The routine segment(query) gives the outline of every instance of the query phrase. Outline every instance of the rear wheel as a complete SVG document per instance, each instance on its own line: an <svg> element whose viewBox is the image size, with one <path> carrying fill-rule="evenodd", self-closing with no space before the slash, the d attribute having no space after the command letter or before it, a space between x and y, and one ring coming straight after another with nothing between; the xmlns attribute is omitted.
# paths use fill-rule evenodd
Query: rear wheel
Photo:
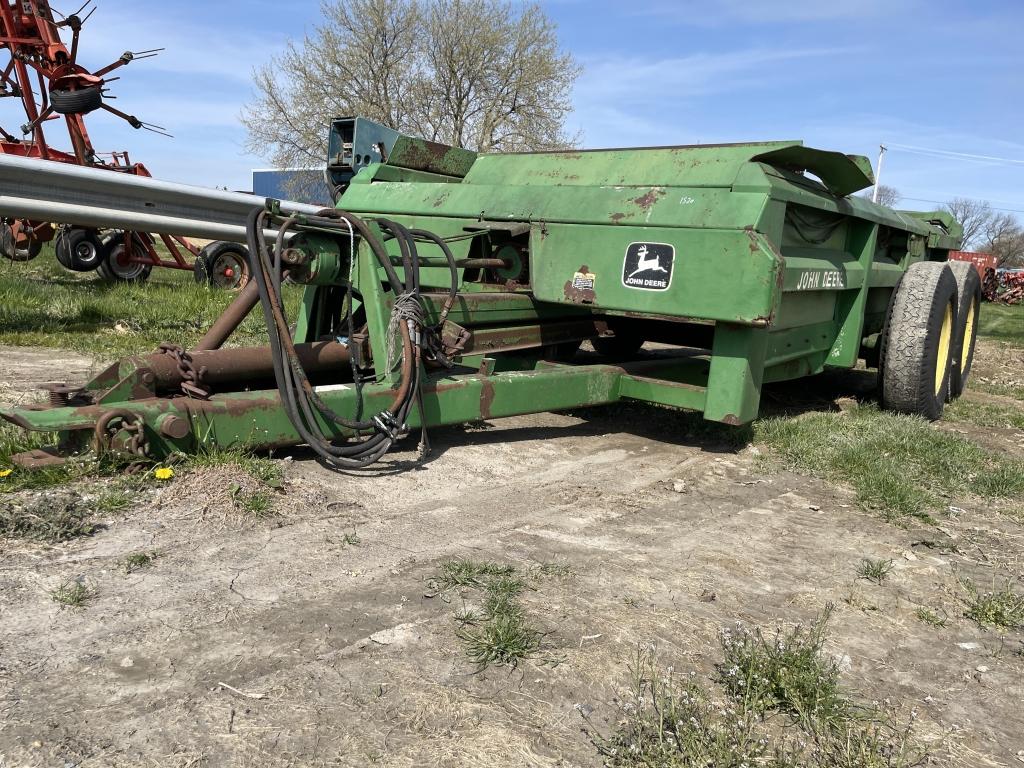
<svg viewBox="0 0 1024 768"><path fill-rule="evenodd" d="M950 387L950 399L959 397L965 389L972 364L976 344L978 323L982 293L981 281L975 266L966 262L950 262L949 266L957 284L957 321L953 344Z"/></svg>
<svg viewBox="0 0 1024 768"><path fill-rule="evenodd" d="M97 269L97 273L104 279L113 282L141 283L147 280L152 270L152 265L128 260L124 234L119 234L107 241L105 248L105 257ZM132 234L134 240L132 250L133 255L144 253L147 245L138 234Z"/></svg>
<svg viewBox="0 0 1024 768"><path fill-rule="evenodd" d="M199 257L203 262L206 277L212 287L233 290L244 288L251 276L248 250L242 245L229 242L213 242L201 250ZM203 270L197 262L194 273L198 282L202 274Z"/></svg>
<svg viewBox="0 0 1024 768"><path fill-rule="evenodd" d="M879 373L882 405L887 409L935 420L941 417L949 392L957 314L957 283L946 263L932 262L919 262L910 266L897 289L885 333L884 359Z"/></svg>

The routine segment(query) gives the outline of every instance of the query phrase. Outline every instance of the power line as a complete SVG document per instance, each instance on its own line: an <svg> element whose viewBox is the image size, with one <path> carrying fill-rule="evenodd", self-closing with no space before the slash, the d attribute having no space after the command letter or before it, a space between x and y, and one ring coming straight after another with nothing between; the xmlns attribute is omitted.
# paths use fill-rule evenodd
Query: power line
<svg viewBox="0 0 1024 768"><path fill-rule="evenodd" d="M1012 165L1024 165L1024 159L1005 158L1001 157L936 149L895 143L887 143L886 147L908 152L913 153L939 156L953 158L982 161L990 163L994 162Z"/></svg>
<svg viewBox="0 0 1024 768"><path fill-rule="evenodd" d="M901 198L901 200L909 200L915 203L930 203L939 206L949 205L949 201L933 200L926 200L923 198ZM994 205L989 207L994 211L999 211L1003 213L1024 213L1024 209L1016 208L996 208Z"/></svg>

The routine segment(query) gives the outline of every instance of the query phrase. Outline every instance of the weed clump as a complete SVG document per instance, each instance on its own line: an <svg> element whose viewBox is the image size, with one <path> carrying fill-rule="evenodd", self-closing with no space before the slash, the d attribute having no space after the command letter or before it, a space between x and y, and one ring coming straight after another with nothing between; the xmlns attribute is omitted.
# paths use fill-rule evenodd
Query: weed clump
<svg viewBox="0 0 1024 768"><path fill-rule="evenodd" d="M990 626L1002 629L1016 629L1024 627L1024 597L1014 592L1008 583L1003 588L985 592L979 592L973 583L965 580L964 585L970 595L969 606L964 615L983 626Z"/></svg>
<svg viewBox="0 0 1024 768"><path fill-rule="evenodd" d="M858 577L880 586L894 567L894 560L876 560L869 558L863 558L858 570Z"/></svg>
<svg viewBox="0 0 1024 768"><path fill-rule="evenodd" d="M718 665L717 687L699 685L695 673L680 677L671 667L663 672L658 667L653 646L639 647L631 662L628 694L618 700L618 725L612 734L605 737L590 719L588 708L576 705L585 722L584 730L610 768L738 768L758 766L769 768L908 768L922 764L927 756L917 745L913 736L914 713L902 723L893 710L884 711L858 704L840 687L838 666L822 652L826 626L833 609L831 604L808 629L798 628L766 639L761 630L735 629L722 632L722 658ZM772 718L783 716L782 728Z"/></svg>
<svg viewBox="0 0 1024 768"><path fill-rule="evenodd" d="M775 711L790 715L804 723L815 721L833 722L847 716L850 705L840 691L838 663L823 653L826 625L835 607L830 603L818 619L808 628L800 626L785 634L778 629L772 638L766 638L759 627L753 630L741 627L722 631L721 644L724 660L718 667L719 679L729 696L745 708L757 713Z"/></svg>
<svg viewBox="0 0 1024 768"><path fill-rule="evenodd" d="M500 564L459 559L442 563L439 574L431 580L435 594L442 595L455 589L465 592L482 590L483 594L477 607L467 607L454 617L459 625L455 633L465 646L468 657L481 671L491 665L516 667L520 661L532 655L540 648L542 634L530 625L519 599L527 583L517 576L515 567Z"/></svg>
<svg viewBox="0 0 1024 768"><path fill-rule="evenodd" d="M52 599L63 607L76 608L83 608L86 604L97 596L97 592L80 581L76 580L67 580L51 592Z"/></svg>

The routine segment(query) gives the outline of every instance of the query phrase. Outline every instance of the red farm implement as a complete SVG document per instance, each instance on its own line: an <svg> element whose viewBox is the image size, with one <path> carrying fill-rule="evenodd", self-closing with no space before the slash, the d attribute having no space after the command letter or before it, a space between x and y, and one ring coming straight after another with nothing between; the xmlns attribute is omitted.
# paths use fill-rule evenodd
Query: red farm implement
<svg viewBox="0 0 1024 768"><path fill-rule="evenodd" d="M27 122L18 127L20 138L0 126L0 153L107 170L114 173L146 177L152 176L143 164L131 160L127 152L98 153L91 143L84 116L102 110L126 121L132 128L164 131L110 105L107 85L117 79L111 73L135 60L155 56L159 51L126 52L109 65L91 72L78 63L80 32L95 8L82 16L93 0L68 17L51 8L48 0L0 0L0 51L7 51L11 59L0 71L0 97L19 99ZM247 282L249 273L246 249L231 243L213 243L201 249L181 236L163 234L155 236L145 232L74 227L57 223L7 216L0 222L0 253L13 261L26 261L38 256L44 244L53 240L58 261L69 270L85 272L94 270L110 281L144 281L155 266L194 271L197 279L220 287L239 288ZM55 120L64 123L70 142L69 150L55 149L46 137L45 126ZM60 39L62 29L71 31L70 49ZM158 240L165 247L168 256L162 256L157 249Z"/></svg>
<svg viewBox="0 0 1024 768"><path fill-rule="evenodd" d="M995 301L999 290L999 281L997 275L998 260L994 255L986 253L959 251L954 251L949 254L949 260L969 262L973 264L978 272L981 283L984 298L989 301Z"/></svg>

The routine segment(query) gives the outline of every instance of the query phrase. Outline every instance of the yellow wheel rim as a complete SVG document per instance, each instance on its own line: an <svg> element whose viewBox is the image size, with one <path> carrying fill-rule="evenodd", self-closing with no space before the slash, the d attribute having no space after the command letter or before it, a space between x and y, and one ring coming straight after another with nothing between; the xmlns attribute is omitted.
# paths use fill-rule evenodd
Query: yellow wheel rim
<svg viewBox="0 0 1024 768"><path fill-rule="evenodd" d="M935 375L935 392L937 396L941 395L943 385L945 381L949 366L950 352L952 336L953 314L951 305L947 303L945 309L939 339Z"/></svg>
<svg viewBox="0 0 1024 768"><path fill-rule="evenodd" d="M974 340L975 326L974 320L977 310L977 299L973 299L966 320L963 345L961 353L960 368L962 374L966 370L972 345Z"/></svg>

